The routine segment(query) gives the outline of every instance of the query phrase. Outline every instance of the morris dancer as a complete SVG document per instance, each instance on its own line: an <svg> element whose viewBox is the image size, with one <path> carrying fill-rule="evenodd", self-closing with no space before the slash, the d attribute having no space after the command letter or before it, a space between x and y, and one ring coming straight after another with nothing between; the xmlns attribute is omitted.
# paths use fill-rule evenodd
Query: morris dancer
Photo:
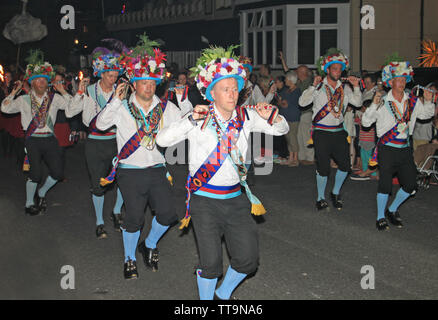
<svg viewBox="0 0 438 320"><path fill-rule="evenodd" d="M58 110L64 110L68 105L71 97L65 90L61 84L52 84L60 94L48 91L49 83L54 78L55 73L50 63L44 61L44 54L39 50L31 51L30 56L26 59L28 63L25 74L24 81L28 81L31 86L30 93L14 99L24 85L21 81L17 81L16 85L9 96L2 102L1 111L7 113L21 113L21 120L22 126L25 130L25 146L30 167L29 177L26 183L26 198L25 213L33 216L45 213L47 208L46 193L59 181L63 179L63 168L60 145L54 135L54 126ZM49 169L49 175L45 182L35 195L37 188L43 177L43 160Z"/></svg>
<svg viewBox="0 0 438 320"><path fill-rule="evenodd" d="M377 219L376 226L379 231L389 229L386 218L396 227L401 228L403 224L398 209L402 203L415 193L417 172L413 157L412 150L409 146L409 137L412 133L417 119L425 119L433 117L435 106L431 101L433 93L429 91L424 91L424 103L412 94L408 95L404 91L407 83L411 81L414 74L412 67L408 61L395 61L384 67L382 74L382 82L392 90L382 99L382 92L377 92L370 107L366 109L362 117L362 126L369 127L376 121L377 134L379 138L376 149L370 162L370 166L379 165L379 178L377 198ZM386 209L387 202L392 190L392 178L396 173L401 186L390 206Z"/></svg>
<svg viewBox="0 0 438 320"><path fill-rule="evenodd" d="M246 169L244 165L250 131L256 131L276 135L285 135L288 130L287 122L278 113L278 108L268 108L268 104L260 104L255 108L236 107L239 92L244 86L246 74L242 65L232 53L233 46L226 50L222 48L212 48L204 50L193 71L196 76L197 85L202 95L212 102L211 106L197 105L192 114L160 131L157 137L157 143L164 147L173 145L185 139L189 139L189 174L186 187L188 194L186 215L182 222L181 229L189 224L191 214L201 262L196 272L200 299L213 299L214 295L220 299L229 299L233 291L246 276L256 271L258 264L258 238L255 221L251 217L250 212L256 215L265 214L265 208L251 192L246 182ZM220 287L215 291L218 278L222 275L222 252L221 239L224 235L231 258L231 264ZM246 194L251 202L252 208L241 192L241 185L245 188Z"/></svg>
<svg viewBox="0 0 438 320"><path fill-rule="evenodd" d="M72 117L82 112L82 120L85 125L89 127L89 134L85 144L85 154L90 182L90 189L96 217L96 235L98 239L107 238L107 233L104 227L103 211L104 205L104 196L107 189L100 185L100 178L105 175L112 166L112 160L117 154L116 129L114 127L104 131L101 131L96 128L96 120L98 115L114 97L115 89L115 84L119 75L121 75L123 71L119 64L119 58L120 54L102 47L94 49L93 72L94 76L100 78L97 83L87 87L90 78L83 78L79 84L79 88L66 111L67 117ZM123 198L118 187L117 187L117 193L116 200L111 217L113 220L115 230L120 231L121 220L121 210L123 203Z"/></svg>
<svg viewBox="0 0 438 320"><path fill-rule="evenodd" d="M134 92L127 101L124 97L124 92L127 88L127 83L121 84L117 87L115 97L99 115L96 124L98 129L105 130L113 126L117 126L117 138L118 154L114 162L114 166L109 176L101 180L102 185L110 183L116 178L125 202L126 213L122 226L125 259L124 270L124 279L131 279L139 277L136 262L136 247L145 218L144 213L148 200L156 214L152 221L152 227L145 241L141 241L138 248L143 257L146 267L158 271L158 254L157 243L172 223L176 222L177 218L173 204L173 196L170 183L166 178L165 159L155 145L155 137L160 130L168 126L173 122L181 119L180 111L173 103L160 100L155 94L156 87L162 80L165 74L165 54L158 49L151 46L156 44L150 40L143 34L138 46L125 55L121 55L121 64L125 69L126 74L133 86Z"/></svg>
<svg viewBox="0 0 438 320"><path fill-rule="evenodd" d="M349 77L348 80L354 87L353 93L349 86L344 86L340 80L342 72L349 67L349 60L343 53L338 50L329 50L326 55L321 57L318 61L319 73L327 75L323 80L321 76L315 77L313 85L305 90L299 100L300 107L305 107L309 105L313 102L312 138L310 144L314 144L317 169L316 175L318 196L316 204L316 209L321 210L329 207L325 197L325 191L328 178L330 171L330 158L334 159L338 166L334 187L330 195L334 207L340 211L343 207L343 202L340 196L340 190L351 168L350 163L349 146L348 135L344 127L344 115L348 105L349 104L359 107L361 106L361 92L359 86L359 80L354 77Z"/></svg>

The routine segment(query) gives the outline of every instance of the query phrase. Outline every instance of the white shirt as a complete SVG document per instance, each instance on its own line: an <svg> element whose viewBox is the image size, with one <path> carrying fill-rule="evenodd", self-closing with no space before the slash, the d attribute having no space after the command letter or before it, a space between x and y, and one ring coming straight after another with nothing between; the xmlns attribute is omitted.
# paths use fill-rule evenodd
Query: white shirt
<svg viewBox="0 0 438 320"><path fill-rule="evenodd" d="M313 103L313 112L312 121L318 112L328 103L328 99L326 91L325 86L326 85L330 87L327 81L327 78L324 77L323 84L318 91L313 85L304 91L299 100L299 104L301 107L305 107ZM360 107L362 100L362 95L359 87L355 87L353 92L347 84L344 89L344 113L349 103L356 107ZM338 119L330 113L318 123L329 126L337 126L343 123L344 119L342 113ZM342 82L338 81L335 89L339 88L342 84Z"/></svg>
<svg viewBox="0 0 438 320"><path fill-rule="evenodd" d="M32 112L31 106L29 103L30 95L22 95L14 99L11 95L4 99L1 105L1 110L2 112L11 114L21 112L21 121L23 129L26 131L33 117ZM68 94L62 95L55 93L51 104L49 108L48 116L49 116L54 126L55 125L58 110L65 110L69 103L71 99L71 95ZM39 97L32 90L28 93L33 95L40 106L44 98L48 95L47 90L41 98ZM42 128L37 128L34 133L38 133L53 132L53 130L46 125ZM8 101L10 101L9 104L4 104Z"/></svg>
<svg viewBox="0 0 438 320"><path fill-rule="evenodd" d="M376 86L375 86L369 90L365 90L362 94L362 103L367 100L372 100L376 91L377 91L378 87Z"/></svg>
<svg viewBox="0 0 438 320"><path fill-rule="evenodd" d="M137 131L136 121L131 114L125 107L120 99L116 98L109 103L97 117L96 125L98 129L104 131L113 126L117 126L116 140L117 138L118 153L125 144ZM152 150L148 150L141 145L133 154L119 163L121 163L142 168L150 167L159 164L165 164L165 159L155 145ZM160 124L159 130L169 127L172 123L181 119L180 111L173 103L169 101L163 114ZM146 116L160 103L160 99L154 95L152 103ZM140 105L137 100L134 92L130 98L130 103L134 103L140 109Z"/></svg>
<svg viewBox="0 0 438 320"><path fill-rule="evenodd" d="M183 101L181 101L182 97L182 94L176 94L178 105L181 111L181 115L183 116L193 111L193 106L191 102L189 101L188 97Z"/></svg>
<svg viewBox="0 0 438 320"><path fill-rule="evenodd" d="M97 114L101 109L97 101L96 101L89 95L84 93L80 94L76 93L76 95L72 98L70 103L65 111L68 118L70 118L82 112L82 120L85 126L89 126L91 121ZM103 96L107 102L115 91L115 89L109 92L104 92L100 85L100 80L95 84L88 86L87 90L95 90L95 86L97 86L97 94Z"/></svg>
<svg viewBox="0 0 438 320"><path fill-rule="evenodd" d="M366 110L362 117L362 125L365 127L369 127L376 121L377 136L380 137L393 128L397 123L393 114L390 110L388 101L392 101L402 116L403 114L405 101L409 100L409 95L405 92L401 103L394 98L392 94L392 90L390 90L386 97L382 98L385 105L381 105L378 109L376 104L372 104ZM411 136L415 125L416 119L427 119L434 116L434 104L431 102L426 102L423 104L420 99L418 99L409 123L409 134ZM408 139L408 132L406 130L395 137L398 139Z"/></svg>
<svg viewBox="0 0 438 320"><path fill-rule="evenodd" d="M160 131L157 136L157 143L163 147L168 147L176 144L186 139L189 139L189 170L192 177L216 147L218 143L217 133L208 128L201 132L201 121L196 127L191 123L187 116ZM248 147L248 140L250 132L262 132L268 134L279 136L286 134L289 130L287 122L283 117L279 115L282 121L276 123L271 126L262 118L258 114L255 110L247 110L249 117L245 121L239 137L237 141L237 146L245 161ZM233 186L240 182L238 174L229 155L226 160L209 182L209 184L219 186ZM218 119L228 126L228 121L224 121L214 105L214 109ZM236 116L236 111L234 111L232 118Z"/></svg>

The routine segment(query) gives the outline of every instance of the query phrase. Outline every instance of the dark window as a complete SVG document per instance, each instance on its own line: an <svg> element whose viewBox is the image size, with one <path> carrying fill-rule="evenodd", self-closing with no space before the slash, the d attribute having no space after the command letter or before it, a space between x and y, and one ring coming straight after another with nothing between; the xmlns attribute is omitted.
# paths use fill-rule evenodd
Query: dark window
<svg viewBox="0 0 438 320"><path fill-rule="evenodd" d="M298 24L314 24L315 22L315 9L313 8L307 8L305 9L298 9Z"/></svg>
<svg viewBox="0 0 438 320"><path fill-rule="evenodd" d="M253 13L248 13L247 18L248 28L251 28L252 27L251 23L253 18Z"/></svg>
<svg viewBox="0 0 438 320"><path fill-rule="evenodd" d="M266 31L266 63L271 65L272 64L273 64L272 48L273 42L273 38L272 31L268 31L267 33Z"/></svg>
<svg viewBox="0 0 438 320"><path fill-rule="evenodd" d="M263 62L263 33L261 32L257 32L257 64L262 64Z"/></svg>
<svg viewBox="0 0 438 320"><path fill-rule="evenodd" d="M278 53L280 51L284 51L283 48L283 31L276 31L276 52ZM281 60L276 60L279 61Z"/></svg>
<svg viewBox="0 0 438 320"><path fill-rule="evenodd" d="M298 64L315 64L315 30L298 30Z"/></svg>
<svg viewBox="0 0 438 320"><path fill-rule="evenodd" d="M337 12L337 8L321 8L320 11L320 23L323 24L336 24L338 21Z"/></svg>
<svg viewBox="0 0 438 320"><path fill-rule="evenodd" d="M250 57L254 57L254 37L252 32L248 34L248 56Z"/></svg>
<svg viewBox="0 0 438 320"><path fill-rule="evenodd" d="M262 18L262 12L257 12L256 15L257 18L255 23L254 27L260 27L263 25L261 24L260 23L260 22Z"/></svg>
<svg viewBox="0 0 438 320"><path fill-rule="evenodd" d="M320 33L320 55L325 55L326 51L331 48L337 48L337 30L321 30Z"/></svg>
<svg viewBox="0 0 438 320"><path fill-rule="evenodd" d="M266 26L272 26L272 11L270 10L266 12L266 17L265 22Z"/></svg>
<svg viewBox="0 0 438 320"><path fill-rule="evenodd" d="M276 10L276 25L278 26L283 25L283 10Z"/></svg>

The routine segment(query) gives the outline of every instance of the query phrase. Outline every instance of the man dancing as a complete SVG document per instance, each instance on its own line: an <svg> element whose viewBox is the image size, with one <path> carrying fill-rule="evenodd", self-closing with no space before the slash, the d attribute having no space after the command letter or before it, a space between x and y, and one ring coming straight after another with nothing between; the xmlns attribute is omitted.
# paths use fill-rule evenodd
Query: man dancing
<svg viewBox="0 0 438 320"><path fill-rule="evenodd" d="M377 219L376 226L379 231L389 229L387 219L395 226L399 228L403 226L402 220L398 211L400 205L415 193L417 172L413 157L412 150L409 146L409 135L412 135L416 120L434 117L435 106L432 102L432 92L424 90L424 103L412 94L408 95L404 91L407 83L411 81L414 74L412 67L408 61L395 61L384 67L382 74L382 82L392 90L382 99L382 92L378 90L373 99L373 103L366 110L362 117L362 126L369 127L376 121L377 135L379 139L369 166L379 165L379 178L377 198ZM394 173L397 175L401 186L390 206L386 209L387 202L392 190L392 181Z"/></svg>
<svg viewBox="0 0 438 320"><path fill-rule="evenodd" d="M30 171L26 185L26 198L25 213L33 216L45 213L47 208L46 193L59 181L63 179L63 166L60 146L54 135L54 127L58 110L65 110L69 103L71 97L65 90L62 84L52 84L59 93L49 92L48 88L55 75L53 68L50 63L44 61L44 54L39 50L30 51L30 56L26 59L28 63L25 74L24 81L28 81L31 87L30 93L14 99L24 85L21 81L17 81L16 85L9 96L2 101L1 111L7 113L21 113L21 120L22 126L25 130L25 146L30 167ZM43 160L49 169L49 174L45 182L35 195L37 188L43 177Z"/></svg>
<svg viewBox="0 0 438 320"><path fill-rule="evenodd" d="M329 50L326 55L318 59L319 73L327 75L323 80L321 76L316 76L312 86L305 90L299 100L300 107L305 107L313 103L312 138L314 144L317 169L316 175L318 196L316 204L316 209L321 210L329 207L325 197L325 191L330 170L330 159L333 158L338 166L333 189L330 196L334 207L340 211L343 207L343 202L340 196L340 190L351 168L350 163L349 147L347 137L348 135L344 127L344 115L348 105L349 104L359 107L361 106L361 92L359 86L359 80L354 77L348 77L348 81L353 85L354 91L351 90L349 86L344 86L340 80L342 72L349 67L349 60L343 53L336 49L334 50Z"/></svg>
<svg viewBox="0 0 438 320"><path fill-rule="evenodd" d="M159 131L169 126L173 122L181 119L180 111L173 103L161 100L155 95L156 87L161 81L165 74L165 54L158 49L151 46L156 44L150 41L146 35L142 35L139 44L128 54L121 56L121 64L125 69L126 74L133 86L134 91L128 100L124 97L129 85L125 83L118 85L114 98L98 116L96 123L98 129L105 130L113 126L117 127L117 138L118 154L114 162L114 166L109 176L101 180L102 185L110 183L116 178L125 202L126 214L121 227L122 229L125 259L124 270L124 275L126 279L138 278L138 273L135 254L138 240L144 223L144 212L147 204L150 203L156 214L152 221L152 227L145 241L141 242L138 248L143 257L146 266L154 271L158 270L158 254L157 243L162 236L177 219L172 200L173 196L170 184L166 178L165 159L158 149L155 143L156 136ZM184 103L191 103L186 99Z"/></svg>
<svg viewBox="0 0 438 320"><path fill-rule="evenodd" d="M265 213L263 206L251 192L246 181L245 157L248 146L248 140L251 130L274 135L285 135L289 128L284 118L278 115L278 109L264 103L252 108L236 107L239 92L244 86L246 75L244 69L232 52L234 46L227 48L211 48L204 50L193 71L196 76L197 85L202 95L212 102L211 106L197 105L192 114L160 131L157 136L157 143L164 147L173 145L185 139L189 139L189 174L186 187L188 194L186 215L181 227L188 226L191 214L199 253L200 263L196 273L200 299L213 299L215 294L218 299L229 299L233 291L246 276L256 271L258 264L258 237L255 223L249 213L257 215ZM223 235L231 258L231 264L220 287L216 290L217 278L222 275L222 250L221 241ZM243 186L252 206L241 193L241 186Z"/></svg>
<svg viewBox="0 0 438 320"><path fill-rule="evenodd" d="M86 85L89 81L89 77L81 80L78 91L71 101L66 111L67 117L72 117L82 112L83 123L89 127L89 134L85 144L85 154L89 176L93 203L96 217L96 235L98 239L107 238L107 233L104 228L103 210L104 206L104 195L107 189L100 185L100 178L105 175L112 166L112 159L117 155L116 128L111 128L105 131L101 131L96 128L96 120L98 115L114 97L115 89L115 84L119 75L121 75L123 71L119 64L119 53L107 51L103 52L103 48L98 48L93 51L94 57L93 66L94 76L100 78L98 82L87 87ZM116 202L111 216L116 230L120 231L121 219L121 210L123 203L123 198L118 187L117 192Z"/></svg>

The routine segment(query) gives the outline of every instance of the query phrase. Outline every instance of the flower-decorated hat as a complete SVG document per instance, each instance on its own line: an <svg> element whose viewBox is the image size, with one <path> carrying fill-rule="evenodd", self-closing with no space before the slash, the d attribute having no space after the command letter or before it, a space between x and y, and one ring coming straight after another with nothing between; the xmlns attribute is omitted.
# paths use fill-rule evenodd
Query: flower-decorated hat
<svg viewBox="0 0 438 320"><path fill-rule="evenodd" d="M151 41L145 33L142 35L138 36L140 39L136 47L132 48L129 53L121 55L121 64L125 69L125 73L132 83L133 82L139 80L155 80L158 85L165 76L165 67L166 55L157 48L160 44L155 41Z"/></svg>
<svg viewBox="0 0 438 320"><path fill-rule="evenodd" d="M192 71L191 76L194 76L197 83L197 86L202 96L210 101L215 101L211 95L211 90L218 81L228 78L234 78L237 80L239 93L244 86L246 78L246 73L243 66L239 61L239 58L233 54L233 50L239 46L231 46L226 49L219 47L210 46L212 47L203 50L200 57L197 61L197 66L190 69Z"/></svg>
<svg viewBox="0 0 438 320"><path fill-rule="evenodd" d="M248 57L244 56L240 56L239 58L239 62L245 67L248 68L248 69L251 74L253 70L252 59Z"/></svg>
<svg viewBox="0 0 438 320"><path fill-rule="evenodd" d="M42 51L38 49L34 50L30 50L29 55L25 60L28 64L25 72L24 81L28 80L29 84L34 79L41 77L46 78L49 83L55 76L55 72L53 66L48 62L44 62L44 55Z"/></svg>
<svg viewBox="0 0 438 320"><path fill-rule="evenodd" d="M342 51L336 48L330 48L324 56L321 56L317 62L317 66L319 74L323 75L327 74L327 69L333 64L337 63L342 65L342 71L349 69L349 60L347 56L342 53Z"/></svg>
<svg viewBox="0 0 438 320"><path fill-rule="evenodd" d="M400 77L405 77L407 83L413 80L414 73L413 68L409 62L404 60L400 57L397 52L386 58L385 65L382 71L382 81L386 87L391 87L389 81L395 78Z"/></svg>
<svg viewBox="0 0 438 320"><path fill-rule="evenodd" d="M93 75L96 77L101 77L102 73L110 71L117 71L121 75L124 71L120 63L120 58L121 54L129 52L129 49L120 41L116 39L110 38L102 39L101 42L105 43L105 46L98 47L94 49L92 53L93 57Z"/></svg>

